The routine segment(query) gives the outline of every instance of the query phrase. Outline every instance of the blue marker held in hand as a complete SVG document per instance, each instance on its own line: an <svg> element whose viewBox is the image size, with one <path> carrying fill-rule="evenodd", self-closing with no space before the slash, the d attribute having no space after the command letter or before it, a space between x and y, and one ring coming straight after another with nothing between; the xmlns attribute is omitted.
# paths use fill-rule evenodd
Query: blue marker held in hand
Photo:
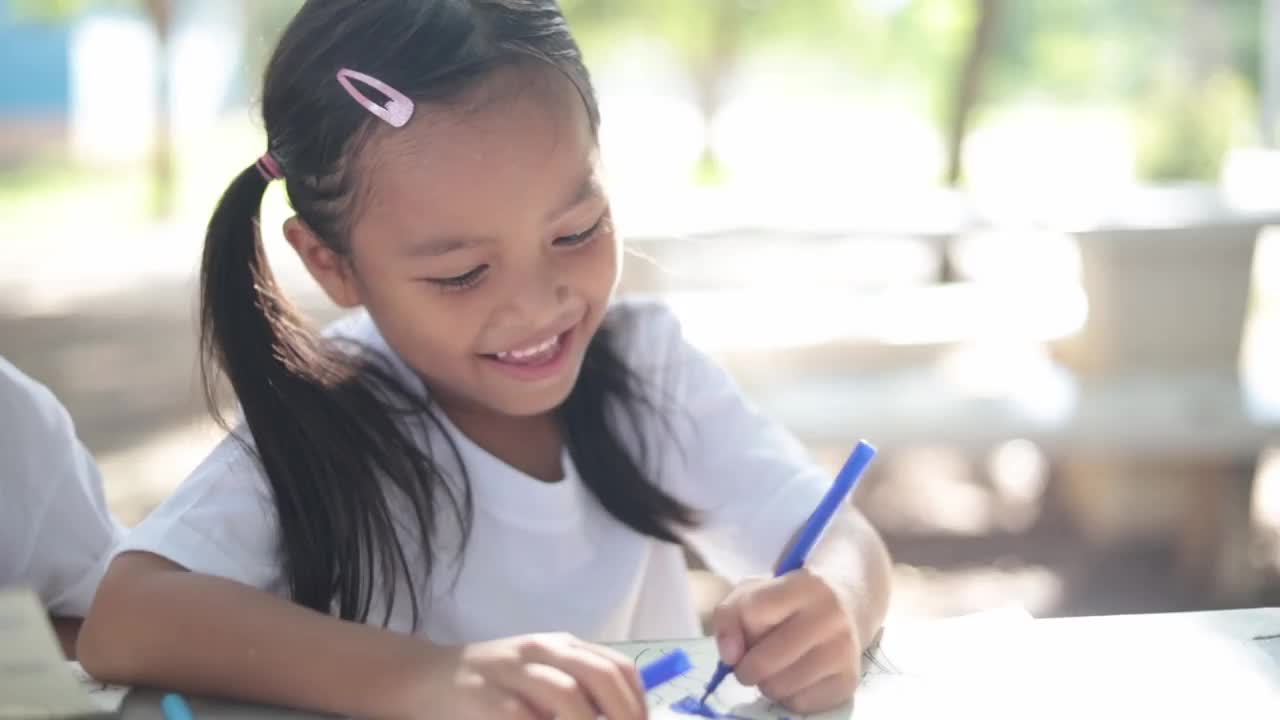
<svg viewBox="0 0 1280 720"><path fill-rule="evenodd" d="M776 568L775 577L779 577L803 566L808 556L838 511L843 505L876 453L876 449L865 441L859 441L830 488L821 500L802 528L790 550ZM702 705L734 669L720 660L701 700Z"/></svg>

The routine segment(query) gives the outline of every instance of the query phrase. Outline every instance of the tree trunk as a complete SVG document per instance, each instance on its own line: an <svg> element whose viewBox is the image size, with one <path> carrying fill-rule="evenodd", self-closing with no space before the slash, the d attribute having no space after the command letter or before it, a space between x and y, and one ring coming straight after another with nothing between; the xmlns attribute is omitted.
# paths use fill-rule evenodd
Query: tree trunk
<svg viewBox="0 0 1280 720"><path fill-rule="evenodd" d="M693 62L693 70L697 105L703 123L704 133L703 147L697 165L697 177L701 183L714 184L720 180L723 170L711 142L711 126L723 103L724 82L737 61L740 41L739 34L742 18L739 13L745 12L736 0L717 0L718 21L714 23L705 54Z"/></svg>
<svg viewBox="0 0 1280 720"><path fill-rule="evenodd" d="M1229 42L1224 11L1218 0L1187 0L1183 37L1190 78L1199 91L1229 60Z"/></svg>
<svg viewBox="0 0 1280 720"><path fill-rule="evenodd" d="M1003 7L1004 0L977 0L979 13L961 71L956 83L948 116L946 137L947 159L945 181L948 186L957 186L963 177L963 147L981 92L986 66L993 46Z"/></svg>
<svg viewBox="0 0 1280 720"><path fill-rule="evenodd" d="M171 121L170 76L172 30L173 26L173 0L146 0L145 6L156 37L158 59L155 91L157 96L152 156L152 211L155 217L162 218L172 215L175 204L175 167Z"/></svg>

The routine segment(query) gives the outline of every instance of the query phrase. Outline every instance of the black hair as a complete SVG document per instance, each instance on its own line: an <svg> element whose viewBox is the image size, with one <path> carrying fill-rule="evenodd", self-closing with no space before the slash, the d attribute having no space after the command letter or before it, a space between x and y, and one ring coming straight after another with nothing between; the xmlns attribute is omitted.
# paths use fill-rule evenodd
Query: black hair
<svg viewBox="0 0 1280 720"><path fill-rule="evenodd" d="M375 594L382 588L387 624L400 581L409 589L415 627L420 621L414 580L430 574L437 563L434 527L440 513L454 513L464 550L472 516L469 483L451 484L435 458L415 437L415 425L441 425L429 398L401 382L386 363L319 337L285 298L268 267L258 226L259 207L269 179L251 165L231 181L208 225L201 277L202 370L211 411L225 425L216 398L219 370L230 380L252 438L250 449L268 477L278 518L284 573L294 602L347 619L367 621ZM344 66L380 79L417 102L447 102L501 68L528 61L546 62L572 80L582 97L594 132L600 122L596 101L581 55L555 0L308 0L286 28L265 72L262 109L271 157L279 167L293 211L327 246L343 257L349 252L350 223L361 197L360 154L384 123L355 103L334 78ZM643 452L628 453L621 432L640 432L639 411L653 403L602 327L589 344L577 383L557 413L566 444L585 484L605 509L636 532L676 543L678 528L696 523L694 513L646 476ZM401 504L410 511L410 536L423 542L422 567L396 531Z"/></svg>

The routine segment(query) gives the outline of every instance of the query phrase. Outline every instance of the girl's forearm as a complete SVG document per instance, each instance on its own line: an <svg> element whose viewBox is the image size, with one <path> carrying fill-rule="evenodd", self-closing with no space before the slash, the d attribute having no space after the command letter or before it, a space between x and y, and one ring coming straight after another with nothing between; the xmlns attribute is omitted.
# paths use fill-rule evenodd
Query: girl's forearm
<svg viewBox="0 0 1280 720"><path fill-rule="evenodd" d="M224 579L190 572L156 555L129 552L116 559L102 584L80 635L79 656L87 671L104 681L160 687L194 693L367 717L401 716L415 699L411 691L433 663L438 650L424 641L371 626L344 621L299 606L276 596Z"/></svg>

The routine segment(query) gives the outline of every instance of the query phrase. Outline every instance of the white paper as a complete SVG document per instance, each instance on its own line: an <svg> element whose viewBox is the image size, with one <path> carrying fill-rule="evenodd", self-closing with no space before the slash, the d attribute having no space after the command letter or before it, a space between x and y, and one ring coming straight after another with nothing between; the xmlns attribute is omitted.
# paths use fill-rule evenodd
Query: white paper
<svg viewBox="0 0 1280 720"><path fill-rule="evenodd" d="M0 673L0 718L21 718L25 719L91 717L103 713L103 708L91 700L67 665L48 617L34 592L25 589L0 591Z"/></svg>
<svg viewBox="0 0 1280 720"><path fill-rule="evenodd" d="M123 704L124 700L130 689L130 687L103 683L91 677L77 661L68 661L67 667L95 707L104 712L117 712Z"/></svg>
<svg viewBox="0 0 1280 720"><path fill-rule="evenodd" d="M744 687L730 674L706 703L712 710L734 720L848 720L856 715L859 720L879 718L903 718L954 715L956 708L976 702L977 685L960 680L956 668L971 668L991 641L999 638L1009 641L1031 622L1031 616L1020 610L1002 610L955 619L887 627L879 648L863 657L863 675L853 704L818 714L796 714L765 698L756 689ZM692 660L693 670L647 694L654 720L688 720L692 715L671 709L672 704L688 697L700 699L719 659L714 643L709 637L689 640L651 643L625 643L612 646L633 658L639 667L677 648L683 648Z"/></svg>

